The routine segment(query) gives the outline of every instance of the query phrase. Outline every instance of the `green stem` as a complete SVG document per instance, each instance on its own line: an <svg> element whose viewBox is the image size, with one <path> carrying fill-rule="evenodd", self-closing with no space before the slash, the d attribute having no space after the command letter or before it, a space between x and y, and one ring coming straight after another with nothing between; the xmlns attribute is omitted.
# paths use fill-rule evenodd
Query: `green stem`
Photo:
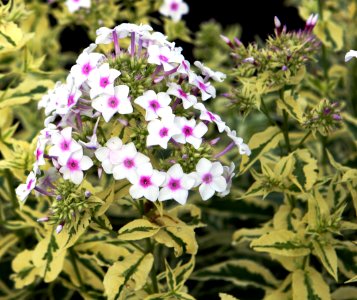
<svg viewBox="0 0 357 300"><path fill-rule="evenodd" d="M288 125L288 114L284 109L283 112L283 133L287 149L289 153L292 152L289 138Z"/></svg>
<svg viewBox="0 0 357 300"><path fill-rule="evenodd" d="M310 129L301 140L294 150L294 151L301 147L305 141L310 135L312 132Z"/></svg>
<svg viewBox="0 0 357 300"><path fill-rule="evenodd" d="M276 122L272 119L270 115L264 100L262 96L261 101L262 108L261 110L267 118L268 119L270 124L274 126L276 126Z"/></svg>
<svg viewBox="0 0 357 300"><path fill-rule="evenodd" d="M157 278L157 273L156 269L155 260L154 262L150 273L150 277L152 282L152 289L154 293L158 293L159 291L158 283ZM147 241L147 253L152 253L155 258L155 242L151 242L150 238L148 238Z"/></svg>

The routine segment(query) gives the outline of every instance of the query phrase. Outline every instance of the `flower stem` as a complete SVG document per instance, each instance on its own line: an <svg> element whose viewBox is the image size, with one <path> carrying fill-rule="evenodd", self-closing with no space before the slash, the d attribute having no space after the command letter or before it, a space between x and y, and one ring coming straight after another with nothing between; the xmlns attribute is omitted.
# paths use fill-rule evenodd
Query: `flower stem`
<svg viewBox="0 0 357 300"><path fill-rule="evenodd" d="M301 140L294 150L296 150L302 146L305 141L310 135L312 132L310 129Z"/></svg>
<svg viewBox="0 0 357 300"><path fill-rule="evenodd" d="M287 149L289 153L291 152L291 148L290 144L288 128L288 114L284 109L283 112L283 116L284 120L283 127L283 133Z"/></svg>
<svg viewBox="0 0 357 300"><path fill-rule="evenodd" d="M272 119L270 115L264 100L262 96L261 101L262 108L261 110L267 118L271 125L272 125L276 126L276 122Z"/></svg>

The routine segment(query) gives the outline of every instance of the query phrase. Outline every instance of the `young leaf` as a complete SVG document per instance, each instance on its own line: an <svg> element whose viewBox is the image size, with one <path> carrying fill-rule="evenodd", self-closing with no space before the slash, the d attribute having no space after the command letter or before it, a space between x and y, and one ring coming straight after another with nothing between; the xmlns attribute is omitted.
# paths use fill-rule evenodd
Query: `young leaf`
<svg viewBox="0 0 357 300"><path fill-rule="evenodd" d="M310 249L304 240L294 232L282 229L284 230L277 230L269 232L268 233L253 241L250 246L256 251L261 252L266 252L291 257L304 256L310 254Z"/></svg>
<svg viewBox="0 0 357 300"><path fill-rule="evenodd" d="M145 219L137 219L127 224L120 229L118 238L122 240L133 241L151 237L157 233L160 229L160 227Z"/></svg>
<svg viewBox="0 0 357 300"><path fill-rule="evenodd" d="M308 299L319 300L330 300L331 298L328 284L324 280L321 274L317 272L314 268L308 266L306 270L298 270L294 271L292 279L293 299L296 300L304 300Z"/></svg>
<svg viewBox="0 0 357 300"><path fill-rule="evenodd" d="M317 240L313 240L312 243L316 256L319 258L325 268L336 281L337 282L338 281L337 266L337 257L336 252L334 248L331 244L322 244L321 241Z"/></svg>
<svg viewBox="0 0 357 300"><path fill-rule="evenodd" d="M236 298L233 296L223 293L219 293L220 300L238 300L240 299Z"/></svg>

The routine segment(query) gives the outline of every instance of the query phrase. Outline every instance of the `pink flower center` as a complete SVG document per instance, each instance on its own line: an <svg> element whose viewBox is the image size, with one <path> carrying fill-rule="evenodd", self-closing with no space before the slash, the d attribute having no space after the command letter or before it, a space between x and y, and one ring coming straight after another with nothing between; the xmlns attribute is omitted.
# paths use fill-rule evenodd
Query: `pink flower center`
<svg viewBox="0 0 357 300"><path fill-rule="evenodd" d="M134 160L130 158L126 158L123 163L125 167L129 169L135 166Z"/></svg>
<svg viewBox="0 0 357 300"><path fill-rule="evenodd" d="M208 184L212 182L213 178L211 173L205 173L207 174L203 175L202 180L205 184Z"/></svg>
<svg viewBox="0 0 357 300"><path fill-rule="evenodd" d="M89 75L90 71L91 73L92 68L89 62L85 64L82 66L82 73L85 75Z"/></svg>
<svg viewBox="0 0 357 300"><path fill-rule="evenodd" d="M152 185L151 181L151 177L147 176L141 176L140 179L140 185L144 188L146 188Z"/></svg>
<svg viewBox="0 0 357 300"><path fill-rule="evenodd" d="M63 140L60 145L61 150L66 151L68 151L70 148L71 141Z"/></svg>
<svg viewBox="0 0 357 300"><path fill-rule="evenodd" d="M212 121L216 120L216 118L212 113L208 111L207 113L211 121Z"/></svg>
<svg viewBox="0 0 357 300"><path fill-rule="evenodd" d="M110 108L117 108L119 103L119 99L114 96L113 96L109 98L108 97L108 101L107 103Z"/></svg>
<svg viewBox="0 0 357 300"><path fill-rule="evenodd" d="M163 55L159 55L160 62L161 61L167 63L168 62L168 58L167 57Z"/></svg>
<svg viewBox="0 0 357 300"><path fill-rule="evenodd" d="M187 99L187 95L182 89L178 89L178 91L181 97L185 98L186 99Z"/></svg>
<svg viewBox="0 0 357 300"><path fill-rule="evenodd" d="M173 11L177 11L179 7L178 3L174 2L172 2L170 6L170 9Z"/></svg>
<svg viewBox="0 0 357 300"><path fill-rule="evenodd" d="M160 103L156 100L151 100L149 103L149 107L156 112L160 107Z"/></svg>
<svg viewBox="0 0 357 300"><path fill-rule="evenodd" d="M100 85L103 89L104 88L111 82L109 82L109 78L107 77L101 77L100 80Z"/></svg>
<svg viewBox="0 0 357 300"><path fill-rule="evenodd" d="M74 104L74 95L70 95L68 98L67 105L68 107Z"/></svg>
<svg viewBox="0 0 357 300"><path fill-rule="evenodd" d="M34 181L33 179L30 179L26 187L28 191L29 190L30 190Z"/></svg>
<svg viewBox="0 0 357 300"><path fill-rule="evenodd" d="M204 91L208 90L207 89L207 87L203 82L199 81L198 82L199 88Z"/></svg>
<svg viewBox="0 0 357 300"><path fill-rule="evenodd" d="M79 170L79 162L76 160L72 158L70 158L67 163L67 166L70 171L74 171Z"/></svg>
<svg viewBox="0 0 357 300"><path fill-rule="evenodd" d="M168 128L164 127L161 129L160 128L159 134L161 138L168 136Z"/></svg>
<svg viewBox="0 0 357 300"><path fill-rule="evenodd" d="M188 137L192 135L193 131L192 127L186 126L184 126L182 130L182 133L186 136L184 137Z"/></svg>
<svg viewBox="0 0 357 300"><path fill-rule="evenodd" d="M181 188L180 180L179 179L171 178L168 184L169 189L173 191L175 191Z"/></svg>
<svg viewBox="0 0 357 300"><path fill-rule="evenodd" d="M36 152L36 160L38 161L41 156L43 153L44 152L39 149L37 149Z"/></svg>

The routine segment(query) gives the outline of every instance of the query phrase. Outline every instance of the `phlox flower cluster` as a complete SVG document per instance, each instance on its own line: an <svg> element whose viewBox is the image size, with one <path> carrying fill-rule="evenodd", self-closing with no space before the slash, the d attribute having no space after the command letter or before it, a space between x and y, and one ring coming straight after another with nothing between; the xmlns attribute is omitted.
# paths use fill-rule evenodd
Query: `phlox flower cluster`
<svg viewBox="0 0 357 300"><path fill-rule="evenodd" d="M216 97L216 91L211 81L222 81L226 77L222 73L213 71L199 62L195 63L197 74L181 53L182 49L167 40L165 36L158 32L153 32L151 27L147 25L121 24L113 29L103 28L98 29L96 43L91 45L83 51L72 68L65 83L58 83L38 104L39 108L43 108L46 116L44 129L40 132L35 153L35 161L32 172L28 176L26 183L20 185L16 191L20 200L24 201L33 190L61 201L64 196L60 193L63 189L57 189L57 182L67 182L79 187L86 179L94 185L99 182L98 178L105 176L116 181L125 180L130 183L129 194L134 199L144 198L150 201L165 201L171 199L185 205L190 192L197 189L202 199L207 200L215 194L225 197L229 192L234 171L234 164L225 167L218 159L232 149L238 149L239 153L249 155L250 151L247 145L225 123L218 115L210 111L205 105L205 101ZM114 51L106 55L97 50L101 44L113 44ZM224 135L222 139L215 134Z"/></svg>

